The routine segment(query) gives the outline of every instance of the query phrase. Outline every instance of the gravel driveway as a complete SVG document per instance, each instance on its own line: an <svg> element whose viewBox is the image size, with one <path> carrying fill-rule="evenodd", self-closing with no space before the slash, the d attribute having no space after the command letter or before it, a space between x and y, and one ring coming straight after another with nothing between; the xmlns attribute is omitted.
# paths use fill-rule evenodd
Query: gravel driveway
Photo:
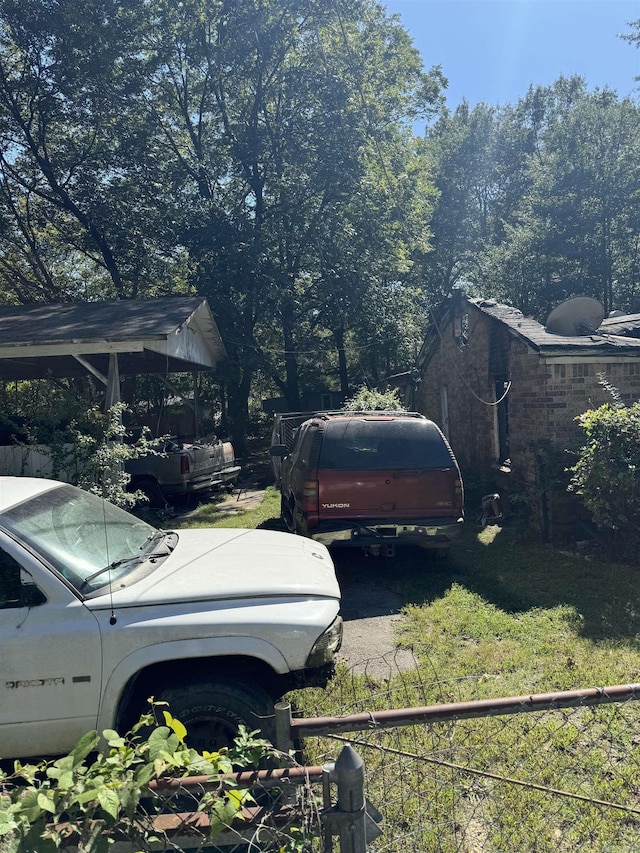
<svg viewBox="0 0 640 853"><path fill-rule="evenodd" d="M342 594L342 605L341 610L344 621L343 644L338 658L356 673L366 673L377 678L385 678L399 670L413 669L416 665L411 651L397 648L395 640L395 631L404 618L401 612L402 599L383 582L386 568L390 582L394 571L394 559L382 557L365 558L358 549L333 552L333 556Z"/></svg>

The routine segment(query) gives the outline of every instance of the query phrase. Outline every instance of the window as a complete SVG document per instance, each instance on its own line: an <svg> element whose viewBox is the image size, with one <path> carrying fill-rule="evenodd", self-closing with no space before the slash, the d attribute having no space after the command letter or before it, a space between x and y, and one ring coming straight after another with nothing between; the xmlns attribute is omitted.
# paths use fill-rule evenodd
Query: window
<svg viewBox="0 0 640 853"><path fill-rule="evenodd" d="M0 609L20 607L22 598L21 591L21 568L18 562L5 551L0 548Z"/></svg>

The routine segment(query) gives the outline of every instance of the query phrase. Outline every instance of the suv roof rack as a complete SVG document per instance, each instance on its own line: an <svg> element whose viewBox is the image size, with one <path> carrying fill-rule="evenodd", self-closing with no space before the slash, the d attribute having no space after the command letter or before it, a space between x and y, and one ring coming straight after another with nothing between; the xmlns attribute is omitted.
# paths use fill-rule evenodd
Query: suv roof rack
<svg viewBox="0 0 640 853"><path fill-rule="evenodd" d="M310 418L317 417L325 419L338 416L344 417L355 416L398 416L427 419L423 413L395 410L341 410L339 411L333 411L319 412L310 416Z"/></svg>

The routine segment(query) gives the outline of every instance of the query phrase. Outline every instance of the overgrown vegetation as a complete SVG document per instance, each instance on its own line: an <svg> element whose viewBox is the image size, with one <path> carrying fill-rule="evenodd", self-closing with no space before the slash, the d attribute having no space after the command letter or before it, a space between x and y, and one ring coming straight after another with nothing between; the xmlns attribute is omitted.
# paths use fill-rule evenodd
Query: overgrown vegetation
<svg viewBox="0 0 640 853"><path fill-rule="evenodd" d="M116 834L122 835L141 849L149 849L152 842L165 842L171 849L172 843L153 823L153 816L170 810L163 798L151 791L150 782L167 777L207 776L215 781L223 774L256 767L262 758L275 755L270 744L241 728L233 746L213 752L198 752L186 744L187 730L161 703L152 703L152 713L143 715L124 737L113 730L86 733L70 754L55 760L26 765L16 760L12 774L0 772L0 849L5 853L52 853L64 843L73 840L84 853L107 853ZM198 795L198 810L206 814L210 823L209 840L233 821L243 807L254 802L251 794L228 780L223 784L221 779L217 788Z"/></svg>
<svg viewBox="0 0 640 853"><path fill-rule="evenodd" d="M616 401L585 412L577 418L587 440L580 450L578 462L572 467L571 488L580 495L586 507L591 511L594 521L610 546L621 550L627 557L636 556L640 538L638 519L640 515L640 402L627 407Z"/></svg>
<svg viewBox="0 0 640 853"><path fill-rule="evenodd" d="M353 396L344 403L343 409L347 411L368 411L373 410L406 411L406 408L402 402L398 390L388 388L383 392L363 385Z"/></svg>
<svg viewBox="0 0 640 853"><path fill-rule="evenodd" d="M143 429L135 442L124 440L130 437L123 423L123 415L127 410L124 404L118 403L105 413L97 407L92 407L83 412L81 421L73 419L68 422L61 422L50 419L24 419L20 429L26 438L23 442L14 438L14 445L23 448L25 455L32 449L43 449L50 462L50 469L46 474L54 479L62 479L100 496L119 506L129 508L146 499L142 492L128 492L130 477L124 469L125 461L156 453L149 430Z"/></svg>

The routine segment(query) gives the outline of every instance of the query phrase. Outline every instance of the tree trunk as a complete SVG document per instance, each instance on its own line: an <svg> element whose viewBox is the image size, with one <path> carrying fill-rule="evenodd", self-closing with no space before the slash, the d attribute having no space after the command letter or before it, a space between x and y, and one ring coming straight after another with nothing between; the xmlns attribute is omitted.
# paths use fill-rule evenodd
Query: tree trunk
<svg viewBox="0 0 640 853"><path fill-rule="evenodd" d="M342 327L333 330L334 338L338 354L339 372L341 393L346 397L350 391L349 385L346 356L344 346L344 329Z"/></svg>
<svg viewBox="0 0 640 853"><path fill-rule="evenodd" d="M286 378L285 393L287 405L292 411L298 410L300 406L300 396L298 366L295 350L295 343L293 334L294 316L293 304L287 299L282 308L282 324Z"/></svg>
<svg viewBox="0 0 640 853"><path fill-rule="evenodd" d="M228 393L228 406L231 438L237 458L247 456L247 429L249 416L248 403L254 371L252 367L245 367L238 382L230 381L227 387Z"/></svg>

